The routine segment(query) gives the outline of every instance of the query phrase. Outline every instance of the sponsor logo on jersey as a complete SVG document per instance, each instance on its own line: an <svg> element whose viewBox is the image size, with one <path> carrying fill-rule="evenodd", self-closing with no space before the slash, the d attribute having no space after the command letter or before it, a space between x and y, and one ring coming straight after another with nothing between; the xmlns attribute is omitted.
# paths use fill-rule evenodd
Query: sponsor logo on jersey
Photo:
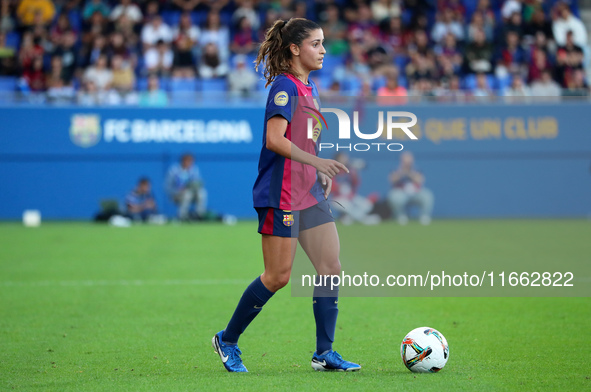
<svg viewBox="0 0 591 392"><path fill-rule="evenodd" d="M288 102L289 98L288 94L284 91L281 91L277 93L274 98L274 103L278 106L286 106Z"/></svg>

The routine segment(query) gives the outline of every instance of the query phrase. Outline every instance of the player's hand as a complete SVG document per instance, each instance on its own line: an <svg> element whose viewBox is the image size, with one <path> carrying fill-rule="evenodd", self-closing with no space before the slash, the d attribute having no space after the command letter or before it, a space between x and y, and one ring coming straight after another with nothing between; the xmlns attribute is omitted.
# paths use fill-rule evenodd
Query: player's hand
<svg viewBox="0 0 591 392"><path fill-rule="evenodd" d="M318 172L318 177L324 191L324 195L325 199L328 199L328 195L329 196L332 189L332 179L325 175L325 174Z"/></svg>
<svg viewBox="0 0 591 392"><path fill-rule="evenodd" d="M325 174L328 178L332 178L340 172L343 171L349 174L349 171L346 166L339 162L335 160L329 159L323 159L319 158L315 166L316 170L320 173Z"/></svg>

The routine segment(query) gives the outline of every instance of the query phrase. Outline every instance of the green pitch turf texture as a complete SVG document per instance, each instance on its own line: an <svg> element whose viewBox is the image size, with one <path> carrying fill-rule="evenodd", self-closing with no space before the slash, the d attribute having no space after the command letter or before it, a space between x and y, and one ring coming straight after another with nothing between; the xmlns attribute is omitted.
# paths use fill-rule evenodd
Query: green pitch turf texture
<svg viewBox="0 0 591 392"><path fill-rule="evenodd" d="M215 224L173 226L140 226L127 229L80 223L49 223L35 229L26 229L17 224L0 224L0 390L86 391L333 390L590 390L591 308L590 298L341 298L335 348L347 359L359 362L364 368L358 373L316 373L309 367L315 339L311 299L291 297L289 288L277 293L241 338L240 345L249 374L228 374L210 345L212 335L224 327L246 285L262 271L260 240L254 222L242 222L232 227ZM541 259L562 256L591 262L591 222L571 220L511 221L437 221L428 228L413 224L403 228L391 223L362 229L379 244L396 241L401 252L411 255L416 261L436 259L443 252L454 252L467 260L478 258L487 237L503 233L503 247L486 247L500 258L527 254ZM450 345L450 361L439 374L412 374L402 364L398 350L405 333L418 326L431 326L443 332ZM359 227L339 227L343 245ZM429 239L428 245L417 246L417 238Z"/></svg>

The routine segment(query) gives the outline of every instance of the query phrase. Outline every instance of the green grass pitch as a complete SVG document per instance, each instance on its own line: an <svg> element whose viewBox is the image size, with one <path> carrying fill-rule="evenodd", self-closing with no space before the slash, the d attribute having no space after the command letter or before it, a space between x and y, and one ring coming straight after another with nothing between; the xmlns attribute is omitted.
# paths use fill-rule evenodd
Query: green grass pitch
<svg viewBox="0 0 591 392"><path fill-rule="evenodd" d="M589 355L591 347L591 301L587 298L341 298L335 347L345 358L359 362L364 368L358 373L316 373L309 367L315 339L311 299L292 297L288 288L277 293L241 338L240 344L249 374L228 374L210 345L212 335L225 326L245 286L262 271L260 239L254 222L242 222L233 227L214 224L196 225L140 226L124 229L81 223L48 223L37 229L26 229L15 223L0 224L0 390L89 391L329 390L591 390ZM591 223L580 220L485 220L481 221L437 221L428 228L413 224L403 228L391 223L369 228L339 227L343 249L353 258L355 250L347 250L347 243L353 234L365 229L371 232L376 244L395 242L399 253L418 262L452 254L467 261L481 257L528 257L541 260L565 257L591 263ZM422 325L439 329L450 343L450 361L439 374L412 374L403 366L399 352L400 341L407 332ZM490 240L502 235L502 243L495 245Z"/></svg>

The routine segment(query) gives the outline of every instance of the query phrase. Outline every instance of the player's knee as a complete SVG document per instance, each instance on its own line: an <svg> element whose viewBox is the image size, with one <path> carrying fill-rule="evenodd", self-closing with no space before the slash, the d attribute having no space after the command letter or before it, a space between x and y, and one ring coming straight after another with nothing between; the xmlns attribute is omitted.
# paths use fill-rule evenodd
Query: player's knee
<svg viewBox="0 0 591 392"><path fill-rule="evenodd" d="M284 274L275 274L271 275L269 274L265 274L265 278L263 283L266 285L269 290L275 292L286 286L289 282L290 278L290 273Z"/></svg>

